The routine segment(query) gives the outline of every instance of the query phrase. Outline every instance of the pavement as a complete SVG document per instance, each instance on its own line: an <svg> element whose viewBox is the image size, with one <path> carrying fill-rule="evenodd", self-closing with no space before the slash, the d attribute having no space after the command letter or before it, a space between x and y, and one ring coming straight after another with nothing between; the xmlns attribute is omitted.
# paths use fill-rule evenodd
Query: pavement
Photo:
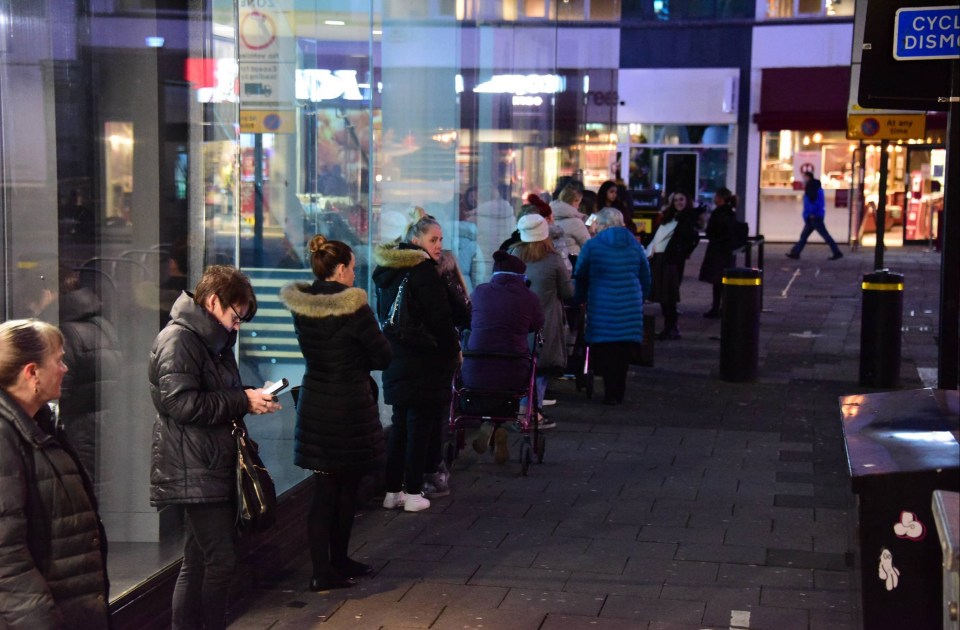
<svg viewBox="0 0 960 630"><path fill-rule="evenodd" d="M467 448L453 464L451 496L435 500L427 512L384 511L376 497L357 513L351 557L375 566L377 574L349 589L315 593L306 590L311 571L308 553L265 580L237 607L231 629L347 628L683 630L728 628L845 630L859 627L860 600L853 529L856 513L844 452L838 396L876 391L858 387L862 275L873 270L874 250L848 251L842 260L829 261L825 245L809 244L798 262L785 257L787 245L766 245L758 375L754 383L728 383L719 378L720 322L700 317L709 306L710 286L696 280L702 245L689 263L681 292L681 340L656 342L654 367L631 367L624 405L604 406L600 378L592 400L568 381L553 380L547 395L559 401L547 411L559 426L546 432L545 461L532 465L526 478L519 473L519 433L511 434L511 461L501 466ZM901 390L935 385L940 254L918 247L886 250L885 266L905 275Z"/></svg>

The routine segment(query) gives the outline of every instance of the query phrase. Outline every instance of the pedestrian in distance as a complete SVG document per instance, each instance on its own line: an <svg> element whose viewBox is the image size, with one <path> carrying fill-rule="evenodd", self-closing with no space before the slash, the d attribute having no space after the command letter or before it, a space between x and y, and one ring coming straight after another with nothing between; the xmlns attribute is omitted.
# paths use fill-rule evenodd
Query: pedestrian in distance
<svg viewBox="0 0 960 630"><path fill-rule="evenodd" d="M430 501L422 493L425 474L430 475L439 471L427 469L430 464L438 465L441 458L442 425L446 420L451 393L451 383L461 354L457 328L469 326L469 313L457 312L450 299L450 292L438 270L443 240L443 229L435 218L425 215L409 227L402 242L380 245L373 251L377 266L372 276L378 292L378 316L382 323L406 279L403 300L409 300L410 328L419 332L414 336L388 338L394 358L382 374L384 401L392 406L392 424L387 442L384 509L402 508L407 512L417 512L430 508Z"/></svg>
<svg viewBox="0 0 960 630"><path fill-rule="evenodd" d="M250 388L243 385L233 350L241 324L251 321L257 311L257 302L249 278L230 265L213 265L206 269L192 294L184 291L171 308L171 320L155 338L148 361L148 385L157 415L154 425L150 482L150 504L156 507L181 506L184 518L184 541L183 560L173 594L172 629L225 629L228 599L237 564L237 508L236 485L237 446L233 431L234 420L241 430L247 430L242 417L272 413L281 409L274 396L263 391L262 387Z"/></svg>
<svg viewBox="0 0 960 630"><path fill-rule="evenodd" d="M803 208L802 216L804 221L804 226L799 239L785 256L794 259L799 259L810 235L815 231L821 236L830 248L832 253L828 260L836 260L844 257L838 246L827 230L824 223L825 211L825 197L820 180L816 179L813 173L808 171L803 174L804 181Z"/></svg>
<svg viewBox="0 0 960 630"><path fill-rule="evenodd" d="M576 301L587 304L587 314L585 335L596 370L604 379L604 403L611 405L622 404L625 394L629 360L635 345L643 342L643 303L651 287L651 272L645 252L633 234L624 226L622 213L615 208L607 208L596 214L597 234L584 245L575 270Z"/></svg>
<svg viewBox="0 0 960 630"><path fill-rule="evenodd" d="M353 586L352 579L372 575L373 567L347 557L360 483L364 476L379 471L383 466L385 447L379 412L377 387L370 375L371 370L382 370L389 364L392 355L390 345L382 333L364 290L354 287L356 257L348 245L316 234L309 243L311 266L316 279L313 283L293 282L280 290L280 300L292 313L295 332L306 366L297 401L297 417L294 446L294 464L313 472L314 490L307 522L307 530L313 569L309 590L318 591Z"/></svg>
<svg viewBox="0 0 960 630"><path fill-rule="evenodd" d="M0 324L0 628L95 630L108 628L106 557L106 538L97 512L93 488L80 462L55 426L54 415L48 403L60 397L62 380L68 369L64 361L64 340L56 326L36 320L11 320Z"/></svg>
<svg viewBox="0 0 960 630"><path fill-rule="evenodd" d="M711 308L702 315L706 318L719 318L721 314L722 280L725 270L734 266L735 262L734 247L737 238L736 197L729 189L722 187L716 191L714 198L715 207L709 218L706 229L708 242L699 273L699 280L712 284L712 297Z"/></svg>
<svg viewBox="0 0 960 630"><path fill-rule="evenodd" d="M652 288L649 300L660 304L665 327L657 334L657 339L664 340L680 339L681 335L678 325L678 309L677 305L680 301L680 286L684 273L685 263L696 247L699 241L697 225L700 213L691 206L688 194L677 191L670 195L667 206L662 210L660 223L647 249L647 255L650 259L652 278Z"/></svg>

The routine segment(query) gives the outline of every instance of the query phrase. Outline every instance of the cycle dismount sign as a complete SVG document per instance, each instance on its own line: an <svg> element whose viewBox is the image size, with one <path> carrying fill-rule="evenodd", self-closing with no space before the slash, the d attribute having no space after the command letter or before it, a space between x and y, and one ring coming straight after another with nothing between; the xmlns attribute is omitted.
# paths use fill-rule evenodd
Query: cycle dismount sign
<svg viewBox="0 0 960 630"><path fill-rule="evenodd" d="M902 8L896 11L895 18L893 56L898 61L949 59L960 59L960 7L955 6L935 7Z"/></svg>

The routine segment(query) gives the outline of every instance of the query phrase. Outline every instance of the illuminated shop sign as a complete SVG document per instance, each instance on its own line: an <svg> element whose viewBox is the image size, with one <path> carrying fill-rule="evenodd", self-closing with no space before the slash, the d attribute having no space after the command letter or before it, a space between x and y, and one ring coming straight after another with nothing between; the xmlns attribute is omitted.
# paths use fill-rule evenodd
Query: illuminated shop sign
<svg viewBox="0 0 960 630"><path fill-rule="evenodd" d="M565 78L558 75L539 75L535 74L523 75L494 75L488 80L481 83L473 88L473 92L484 93L511 94L518 96L541 94L553 94L565 91Z"/></svg>
<svg viewBox="0 0 960 630"><path fill-rule="evenodd" d="M356 101L365 100L360 88L369 89L369 84L361 84L357 82L357 70L297 69L295 75L295 95L296 99L305 101L316 102L339 99Z"/></svg>
<svg viewBox="0 0 960 630"><path fill-rule="evenodd" d="M565 90L566 78L558 75L545 75L531 74L527 75L509 74L507 75L493 75L490 79L479 84L473 88L473 92L495 94L512 94L512 104L516 106L538 106L544 104L544 99L540 94L556 94ZM458 94L464 91L463 78L458 74L455 79L455 89Z"/></svg>

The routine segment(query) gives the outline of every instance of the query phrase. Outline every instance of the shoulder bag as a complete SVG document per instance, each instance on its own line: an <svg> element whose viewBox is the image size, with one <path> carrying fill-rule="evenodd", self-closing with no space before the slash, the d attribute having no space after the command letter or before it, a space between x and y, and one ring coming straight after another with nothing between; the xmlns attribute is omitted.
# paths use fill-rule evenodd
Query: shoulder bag
<svg viewBox="0 0 960 630"><path fill-rule="evenodd" d="M434 348L438 346L435 336L430 332L422 321L417 321L412 311L407 287L410 276L408 272L401 281L396 296L382 324L383 333L389 340L406 345L424 348Z"/></svg>
<svg viewBox="0 0 960 630"><path fill-rule="evenodd" d="M239 531L243 533L257 533L265 531L273 525L276 519L276 491L274 482L259 456L257 444L248 438L246 427L234 420L233 432L237 445L236 481L237 499L237 515L236 524Z"/></svg>

